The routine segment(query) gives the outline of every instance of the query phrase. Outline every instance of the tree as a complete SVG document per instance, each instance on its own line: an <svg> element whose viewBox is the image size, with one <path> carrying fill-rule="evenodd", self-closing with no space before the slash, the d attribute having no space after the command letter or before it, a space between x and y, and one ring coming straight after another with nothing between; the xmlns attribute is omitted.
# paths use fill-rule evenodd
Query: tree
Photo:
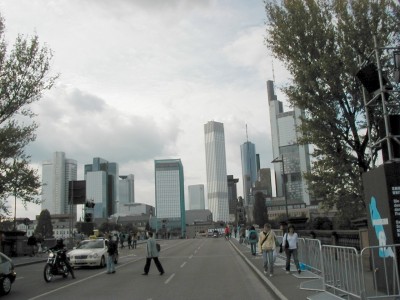
<svg viewBox="0 0 400 300"><path fill-rule="evenodd" d="M254 205L253 216L255 224L259 225L261 229L264 224L268 222L268 216L267 209L265 201L265 195L261 192L256 192L255 196L254 197Z"/></svg>
<svg viewBox="0 0 400 300"><path fill-rule="evenodd" d="M314 145L314 159L311 174L306 174L310 192L315 199L321 199L326 210L336 206L342 218L352 219L365 213L361 174L369 170L371 162L375 162L377 157L376 151L371 154L367 151L368 137L365 131L366 127L361 85L355 77L359 69L359 59L364 62L373 50L373 36L376 36L379 45L387 45L399 39L400 7L390 0L375 1L365 0L352 1L330 0L284 0L279 3L265 0L267 19L267 31L266 44L272 52L274 56L284 62L292 77L292 81L282 89L291 105L298 107L305 112L301 125L298 129L302 136L299 142ZM377 135L378 123L382 113L377 109L374 113L372 137Z"/></svg>
<svg viewBox="0 0 400 300"><path fill-rule="evenodd" d="M22 159L18 160L14 160L11 167L6 174L6 182L9 187L7 190L11 191L9 193L5 192L4 196L14 196L14 230L16 230L16 215L17 199L21 200L25 207L27 202L36 203L41 203L38 197L39 193L40 183L39 177L36 170L31 169L26 159Z"/></svg>
<svg viewBox="0 0 400 300"><path fill-rule="evenodd" d="M107 233L114 231L121 231L122 227L120 224L105 222L100 225L99 230L100 232Z"/></svg>
<svg viewBox="0 0 400 300"><path fill-rule="evenodd" d="M29 167L29 157L25 152L25 147L36 138L35 131L38 126L33 120L34 114L29 105L39 100L44 92L52 87L57 76L50 76L50 61L52 57L51 51L46 47L40 47L37 35L29 39L19 34L12 49L8 51L4 35L4 20L0 17L0 213L9 214L6 204L7 199L10 195L22 197L23 202L36 202L37 188L40 182L36 172ZM18 180L19 184L16 192L16 177L21 178L22 172L24 175L23 180ZM21 169L17 172L15 168L15 162Z"/></svg>
<svg viewBox="0 0 400 300"><path fill-rule="evenodd" d="M132 222L130 223L128 223L123 226L123 231L128 233L132 233L136 234L138 232L138 228L135 226L134 226Z"/></svg>
<svg viewBox="0 0 400 300"><path fill-rule="evenodd" d="M42 237L42 238L46 238L53 237L53 227L51 221L51 217L50 212L46 209L42 210L40 214L38 219L38 223L35 229L35 235L38 235Z"/></svg>
<svg viewBox="0 0 400 300"><path fill-rule="evenodd" d="M327 217L317 217L309 221L308 225L308 229L321 230L331 230L333 229L333 225L331 220Z"/></svg>

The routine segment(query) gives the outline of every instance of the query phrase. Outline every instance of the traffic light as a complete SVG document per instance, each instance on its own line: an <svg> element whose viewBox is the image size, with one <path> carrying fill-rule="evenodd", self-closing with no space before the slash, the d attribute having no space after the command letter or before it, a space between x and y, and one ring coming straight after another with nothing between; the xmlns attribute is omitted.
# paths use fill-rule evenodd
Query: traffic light
<svg viewBox="0 0 400 300"><path fill-rule="evenodd" d="M91 213L85 213L84 217L84 221L87 222L92 222L93 218L93 214Z"/></svg>
<svg viewBox="0 0 400 300"><path fill-rule="evenodd" d="M85 206L88 208L94 208L95 204L93 201L93 200L89 201L86 201Z"/></svg>

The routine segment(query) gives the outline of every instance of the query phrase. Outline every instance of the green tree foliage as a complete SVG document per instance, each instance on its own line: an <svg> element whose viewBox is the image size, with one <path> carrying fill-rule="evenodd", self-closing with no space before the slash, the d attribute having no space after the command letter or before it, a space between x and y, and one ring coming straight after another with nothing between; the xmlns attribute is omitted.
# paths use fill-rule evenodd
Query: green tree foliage
<svg viewBox="0 0 400 300"><path fill-rule="evenodd" d="M14 227L16 227L16 206L17 199L20 199L25 206L27 202L36 203L37 205L40 201L38 197L39 193L39 189L41 185L39 177L36 170L31 169L27 160L22 158L23 159L15 160L6 174L6 178L5 182L9 187L4 190L8 191L10 192L5 192L3 196L7 198L10 196L14 197L15 204L14 219Z"/></svg>
<svg viewBox="0 0 400 300"><path fill-rule="evenodd" d="M264 224L268 222L268 218L267 209L265 201L265 197L263 193L261 192L257 192L254 197L254 208L253 213L254 223L260 226L260 229Z"/></svg>
<svg viewBox="0 0 400 300"><path fill-rule="evenodd" d="M127 224L123 226L123 231L127 233L135 233L135 235L138 231L138 228L137 227L132 224L134 223L127 223Z"/></svg>
<svg viewBox="0 0 400 300"><path fill-rule="evenodd" d="M35 229L35 234L44 238L48 238L53 237L53 227L51 221L51 217L50 212L46 209L42 210L40 214L38 219L38 223Z"/></svg>
<svg viewBox="0 0 400 300"><path fill-rule="evenodd" d="M355 76L359 69L359 60L364 62L374 49L373 36L377 36L378 45L391 45L394 41L399 39L400 7L391 0L372 1L368 0L347 1L337 0L293 0L271 1L265 0L267 19L267 31L266 44L276 58L282 61L290 72L293 80L282 89L289 99L290 104L304 110L305 114L299 129L302 135L300 142L314 145L314 160L311 174L307 174L310 192L317 199L322 199L326 210L336 206L342 218L351 219L365 213L365 205L363 201L362 173L369 170L371 162L376 160L377 154L367 151L368 137L365 130L366 126L361 84ZM371 134L376 136L377 118L372 123L374 130ZM382 112L376 111L374 115L379 117Z"/></svg>
<svg viewBox="0 0 400 300"><path fill-rule="evenodd" d="M7 49L4 34L4 22L0 15L0 202L0 213L8 214L6 202L10 194L15 196L16 188L16 182L18 181L17 196L21 198L24 203L32 201L36 202L35 197L40 182L36 172L29 167L29 157L25 152L25 147L36 138L35 131L38 125L33 120L34 114L29 105L39 100L43 92L51 88L57 76L49 76L51 52L47 47L41 47L37 36L26 38L19 34L12 49ZM16 170L15 166L21 169Z"/></svg>
<svg viewBox="0 0 400 300"><path fill-rule="evenodd" d="M118 232L122 230L122 226L120 224L105 222L100 225L99 230L100 232L107 233L114 231L118 231Z"/></svg>
<svg viewBox="0 0 400 300"><path fill-rule="evenodd" d="M307 224L308 229L321 230L331 230L333 229L333 225L331 220L327 217L317 217L313 219Z"/></svg>

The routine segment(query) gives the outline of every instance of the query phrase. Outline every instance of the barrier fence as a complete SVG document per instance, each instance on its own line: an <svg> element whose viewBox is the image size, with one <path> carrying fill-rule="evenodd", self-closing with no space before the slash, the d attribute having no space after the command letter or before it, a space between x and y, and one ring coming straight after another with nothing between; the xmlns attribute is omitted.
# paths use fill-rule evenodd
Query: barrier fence
<svg viewBox="0 0 400 300"><path fill-rule="evenodd" d="M381 298L387 296L392 296L392 299L400 299L399 265L398 256L400 252L400 245L388 245L384 246L372 246L362 249L360 256L361 258L362 278L365 289L364 291L365 299L388 299L386 298ZM364 263L369 260L370 264ZM374 287L374 289L368 288L370 287ZM365 276L370 274L372 276Z"/></svg>
<svg viewBox="0 0 400 300"><path fill-rule="evenodd" d="M321 245L320 241L316 239L307 239L299 238L298 243L298 251L299 261L305 266L306 270L311 272L319 277L322 282L322 292L342 298L351 299L393 299L400 300L400 292L399 263L398 256L400 252L400 245L392 245L365 247L360 252L354 247L348 247L329 245ZM312 296L307 299L321 299L320 296ZM285 259L284 252L278 255ZM280 235L277 240L282 241L282 237Z"/></svg>
<svg viewBox="0 0 400 300"><path fill-rule="evenodd" d="M360 252L357 247L331 245L323 244L319 239L303 238L298 238L298 258L305 271L298 275L299 278L310 278L306 273L315 275L319 279L300 283L301 288L320 291L313 296L307 298L311 300L316 299L349 299L371 300L375 299L386 300L400 300L400 280L399 276L400 266L400 244L364 247ZM277 238L280 244L284 240L281 232L277 233ZM286 261L286 255L284 251L276 255L280 258Z"/></svg>
<svg viewBox="0 0 400 300"><path fill-rule="evenodd" d="M345 247L322 245L322 272L325 289L335 295L350 295L356 298L360 298L363 289L361 267L358 253L356 248L350 247Z"/></svg>

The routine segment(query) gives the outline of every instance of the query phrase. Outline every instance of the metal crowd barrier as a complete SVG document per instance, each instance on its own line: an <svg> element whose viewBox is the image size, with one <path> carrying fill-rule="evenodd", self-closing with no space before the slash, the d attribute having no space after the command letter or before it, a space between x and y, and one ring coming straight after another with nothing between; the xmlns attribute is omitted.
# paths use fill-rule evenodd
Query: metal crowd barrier
<svg viewBox="0 0 400 300"><path fill-rule="evenodd" d="M358 299L361 299L361 292L363 288L361 266L359 256L356 248L352 247L331 246L323 245L322 248L322 271L325 290L341 297L344 295L349 295Z"/></svg>
<svg viewBox="0 0 400 300"><path fill-rule="evenodd" d="M320 240L316 239L309 239L305 238L307 239L302 239L303 247L301 244L299 239L299 248L302 248L302 256L300 261L305 265L306 269L310 271L319 276L322 276L322 251L321 244Z"/></svg>
<svg viewBox="0 0 400 300"><path fill-rule="evenodd" d="M318 240L310 239L299 239L298 247L300 263L305 264L307 269L315 274L321 275L322 285L321 293L311 296L307 299L324 299L323 293L327 299L331 299L328 294L333 296L337 299L343 298L350 299L359 299L363 300L370 299L385 299L400 300L400 293L399 264L398 256L400 253L400 245L371 246L365 248L359 253L357 249L353 247L347 247L328 245L321 245Z"/></svg>
<svg viewBox="0 0 400 300"><path fill-rule="evenodd" d="M360 256L362 268L362 278L364 286L363 295L364 299L400 299L399 267L399 263L398 256L400 252L400 244L395 245L372 246L362 249ZM370 264L364 263L369 260Z"/></svg>

